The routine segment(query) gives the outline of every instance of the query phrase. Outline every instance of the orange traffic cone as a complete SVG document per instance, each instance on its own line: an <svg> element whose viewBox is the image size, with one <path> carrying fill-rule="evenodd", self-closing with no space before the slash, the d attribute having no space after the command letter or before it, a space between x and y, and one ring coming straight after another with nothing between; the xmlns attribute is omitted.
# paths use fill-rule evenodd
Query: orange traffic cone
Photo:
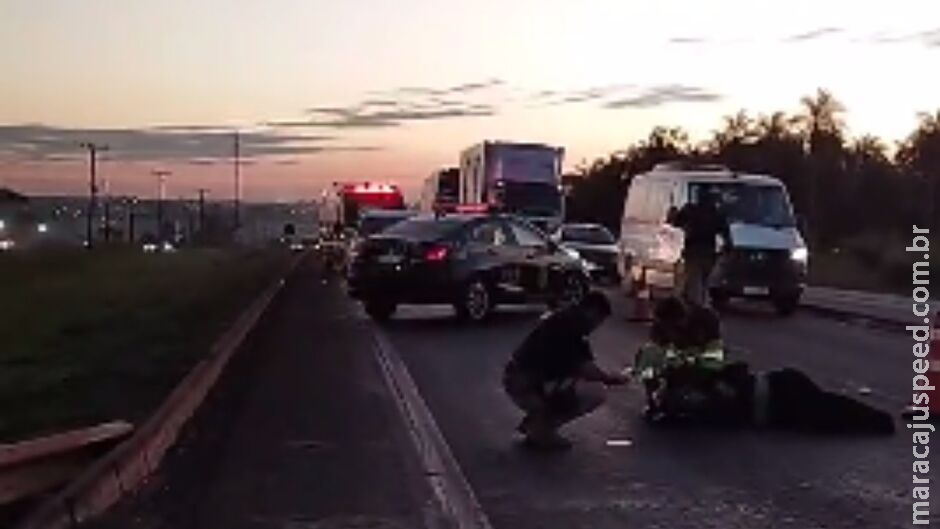
<svg viewBox="0 0 940 529"><path fill-rule="evenodd" d="M631 292L633 299L633 310L631 315L627 320L637 322L645 322L652 321L653 317L652 308L652 293L646 277L646 269L643 267L639 279L632 284Z"/></svg>
<svg viewBox="0 0 940 529"><path fill-rule="evenodd" d="M926 375L928 380L928 387L937 387L940 382L940 311L938 311L934 319L928 343L929 350L927 355L928 367ZM927 409L932 421L940 419L940 394L936 394L932 391L928 398L929 398ZM923 405L913 403L905 408L902 414L907 419L912 419L918 414L922 415L924 411Z"/></svg>

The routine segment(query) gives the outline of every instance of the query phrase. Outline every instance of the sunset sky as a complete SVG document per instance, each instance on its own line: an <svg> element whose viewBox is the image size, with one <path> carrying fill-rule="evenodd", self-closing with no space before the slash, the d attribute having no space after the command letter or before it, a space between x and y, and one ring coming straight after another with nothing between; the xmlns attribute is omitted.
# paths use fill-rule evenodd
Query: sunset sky
<svg viewBox="0 0 940 529"><path fill-rule="evenodd" d="M683 126L698 140L720 124L721 117L743 107L753 112L797 111L800 97L825 86L846 105L851 134L871 133L898 141L915 126L917 112L940 109L940 1L847 1L669 0L483 0L456 2L421 0L0 0L0 185L31 193L86 193L87 167L79 142L94 141L110 145L100 169L112 193L151 196L157 191L152 169L169 168L168 195L186 197L207 186L216 198L231 197L231 130L241 129L246 159L244 194L248 200L311 198L327 181L357 179L398 182L411 191L436 167L455 164L459 149L482 139L541 141L567 147L567 167L610 153L647 134L653 125Z"/></svg>

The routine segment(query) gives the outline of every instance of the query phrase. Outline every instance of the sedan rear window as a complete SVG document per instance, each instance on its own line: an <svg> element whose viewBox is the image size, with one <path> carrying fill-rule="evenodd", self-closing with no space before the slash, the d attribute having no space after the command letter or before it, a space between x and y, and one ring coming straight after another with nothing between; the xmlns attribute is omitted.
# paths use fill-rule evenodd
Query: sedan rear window
<svg viewBox="0 0 940 529"><path fill-rule="evenodd" d="M385 235L420 241L433 241L442 239L447 237L459 230L464 224L466 220L455 218L418 217L402 221L386 229L382 234Z"/></svg>

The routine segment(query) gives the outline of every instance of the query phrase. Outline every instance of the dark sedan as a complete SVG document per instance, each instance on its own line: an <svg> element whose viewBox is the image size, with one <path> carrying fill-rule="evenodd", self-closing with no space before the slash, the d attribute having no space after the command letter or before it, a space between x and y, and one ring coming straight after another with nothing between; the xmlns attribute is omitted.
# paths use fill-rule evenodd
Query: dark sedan
<svg viewBox="0 0 940 529"><path fill-rule="evenodd" d="M577 302L588 287L588 277L582 261L546 237L537 229L519 218L503 215L448 215L440 217L422 216L405 220L363 241L350 268L348 279L350 295L363 302L368 313L378 320L389 318L400 304L452 304L461 318L478 321L488 317L496 305L542 301L554 306Z"/></svg>

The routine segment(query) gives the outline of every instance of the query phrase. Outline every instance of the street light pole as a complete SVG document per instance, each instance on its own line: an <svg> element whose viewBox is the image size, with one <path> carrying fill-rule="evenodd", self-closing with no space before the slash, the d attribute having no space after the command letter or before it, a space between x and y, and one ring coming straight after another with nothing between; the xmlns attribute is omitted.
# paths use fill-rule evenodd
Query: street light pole
<svg viewBox="0 0 940 529"><path fill-rule="evenodd" d="M89 151L89 201L86 216L86 247L90 249L93 247L94 218L96 206L97 185L96 182L96 160L98 152L102 152L107 150L109 146L90 142L84 142L79 145Z"/></svg>
<svg viewBox="0 0 940 529"><path fill-rule="evenodd" d="M136 196L132 197L128 206L128 242L132 244L135 242L135 211L138 200Z"/></svg>
<svg viewBox="0 0 940 529"><path fill-rule="evenodd" d="M103 204L104 212L104 239L106 244L110 242L111 237L110 200L110 183L108 179L105 179L103 184L104 188Z"/></svg>
<svg viewBox="0 0 940 529"><path fill-rule="evenodd" d="M157 239L162 242L163 236L163 222L164 210L165 187L166 177L172 173L167 170L155 170L151 173L158 177L157 210Z"/></svg>

